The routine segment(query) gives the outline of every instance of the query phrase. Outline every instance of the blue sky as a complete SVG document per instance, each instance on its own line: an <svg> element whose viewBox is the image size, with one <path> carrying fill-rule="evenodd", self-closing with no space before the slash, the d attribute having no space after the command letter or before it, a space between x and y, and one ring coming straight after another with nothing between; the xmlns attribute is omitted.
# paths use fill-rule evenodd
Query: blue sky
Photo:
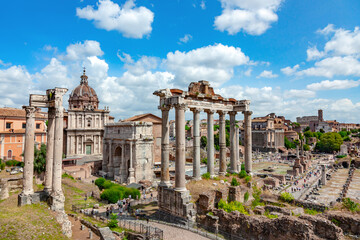
<svg viewBox="0 0 360 240"><path fill-rule="evenodd" d="M316 114L319 108L324 109L324 118L347 122L359 122L360 106L359 84L360 66L360 1L338 0L299 1L287 0L181 0L152 1L148 0L126 1L94 0L34 1L15 0L3 2L0 11L0 106L20 107L28 102L28 93L42 93L47 89L56 86L69 88L69 92L79 84L82 67L86 67L90 85L96 90L102 106L110 106L111 114L121 119L145 112L160 113L157 109L158 99L151 93L160 88L186 88L191 81L208 80L217 92L224 96L250 100L254 116L262 116L272 112L294 120L296 116ZM67 105L67 95L63 104Z"/></svg>

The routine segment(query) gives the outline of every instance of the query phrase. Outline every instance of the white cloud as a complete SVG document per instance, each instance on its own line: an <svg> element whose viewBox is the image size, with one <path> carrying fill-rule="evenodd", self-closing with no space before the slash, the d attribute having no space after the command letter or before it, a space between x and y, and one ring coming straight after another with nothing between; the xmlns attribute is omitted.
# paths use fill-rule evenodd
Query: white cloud
<svg viewBox="0 0 360 240"><path fill-rule="evenodd" d="M313 98L317 95L316 94L314 91L308 90L302 90L293 89L285 91L284 96L286 98Z"/></svg>
<svg viewBox="0 0 360 240"><path fill-rule="evenodd" d="M201 9L204 10L206 9L206 5L204 0L202 0L200 4Z"/></svg>
<svg viewBox="0 0 360 240"><path fill-rule="evenodd" d="M329 80L325 80L318 83L314 83L307 85L307 89L314 91L327 90L331 90L346 89L350 88L357 87L360 85L360 80L356 81L352 80L335 80L331 81Z"/></svg>
<svg viewBox="0 0 360 240"><path fill-rule="evenodd" d="M249 62L249 58L242 52L240 48L237 48L220 44L216 44L192 50L188 52L182 52L178 51L168 53L167 58L164 62L168 70L175 74L177 83L184 87L188 85L190 82L205 79L211 82L213 86L217 87L230 79L233 75L234 67L246 64Z"/></svg>
<svg viewBox="0 0 360 240"><path fill-rule="evenodd" d="M271 70L269 71L265 70L256 78L275 78L279 76L277 74L273 74Z"/></svg>
<svg viewBox="0 0 360 240"><path fill-rule="evenodd" d="M242 30L247 33L253 35L260 35L270 28L270 25L278 20L278 17L276 13L280 6L282 0L221 0L221 3L223 10L221 15L216 17L214 24L216 28L221 31L227 31L229 34L234 35Z"/></svg>
<svg viewBox="0 0 360 240"><path fill-rule="evenodd" d="M249 69L245 71L244 75L249 77L250 75L251 77L252 70L250 67Z"/></svg>
<svg viewBox="0 0 360 240"><path fill-rule="evenodd" d="M192 39L192 36L189 34L185 34L184 37L180 38L179 40L179 44L184 43L186 43Z"/></svg>
<svg viewBox="0 0 360 240"><path fill-rule="evenodd" d="M334 36L325 44L324 51L327 53L331 53L338 56L349 55L356 55L360 54L360 34L359 27L355 27L354 31L352 32L348 30L342 29L342 28L334 30Z"/></svg>
<svg viewBox="0 0 360 240"><path fill-rule="evenodd" d="M331 78L334 76L347 76L351 75L360 76L360 64L359 60L351 56L340 57L339 55L334 57L329 57L315 63L315 66L298 72L297 75L302 76L304 75L309 76L321 76Z"/></svg>
<svg viewBox="0 0 360 240"><path fill-rule="evenodd" d="M153 21L154 17L154 13L145 7L136 7L134 1L135 0L127 0L124 5L120 7L117 3L115 3L110 0L100 0L97 4L98 9L94 9L94 7L89 5L84 8L76 8L76 14L79 18L83 18L89 20L94 20L96 28L104 29L108 31L115 30L121 33L126 37L131 38L143 38L143 36L151 33L152 29L151 25Z"/></svg>
<svg viewBox="0 0 360 240"><path fill-rule="evenodd" d="M324 52L320 52L317 48L316 46L312 47L311 47L307 49L307 61L315 60L318 59L322 58L325 54Z"/></svg>
<svg viewBox="0 0 360 240"><path fill-rule="evenodd" d="M57 47L54 47L50 45L46 45L42 48L45 48L43 49L50 52L51 50L53 53L57 53L58 49Z"/></svg>
<svg viewBox="0 0 360 240"><path fill-rule="evenodd" d="M292 67L288 67L290 66L281 69L282 73L288 76L293 75L297 70L297 68L298 70L300 66L298 64Z"/></svg>
<svg viewBox="0 0 360 240"><path fill-rule="evenodd" d="M6 63L0 59L0 65L1 65L6 67L11 65L11 63Z"/></svg>
<svg viewBox="0 0 360 240"><path fill-rule="evenodd" d="M87 40L83 42L85 43L81 43L79 42L74 44L70 44L66 49L66 55L60 57L63 58L61 59L74 61L75 60L81 60L89 56L102 56L103 52L100 47L100 43L96 41L91 40Z"/></svg>
<svg viewBox="0 0 360 240"><path fill-rule="evenodd" d="M349 99L347 98L343 98L345 99L340 99L333 102L330 106L330 110L338 112L349 112L349 113L354 111L358 111L360 108L360 103L355 104Z"/></svg>
<svg viewBox="0 0 360 240"><path fill-rule="evenodd" d="M3 70L0 69L0 81L1 85L0 92L0 106L4 107L5 106L15 107L14 106L20 107L21 105L28 104L29 89L31 85L32 77L28 72L24 66L12 66Z"/></svg>

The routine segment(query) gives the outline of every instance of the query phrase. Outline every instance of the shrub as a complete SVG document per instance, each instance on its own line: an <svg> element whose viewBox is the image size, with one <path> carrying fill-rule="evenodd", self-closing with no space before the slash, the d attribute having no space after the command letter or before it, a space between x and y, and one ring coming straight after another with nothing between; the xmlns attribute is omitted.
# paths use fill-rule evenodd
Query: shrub
<svg viewBox="0 0 360 240"><path fill-rule="evenodd" d="M0 157L0 165L2 163L2 159Z"/></svg>
<svg viewBox="0 0 360 240"><path fill-rule="evenodd" d="M103 188L106 189L110 189L113 185L114 187L114 182L113 184L110 180L106 180L103 184Z"/></svg>
<svg viewBox="0 0 360 240"><path fill-rule="evenodd" d="M108 222L107 226L110 228L114 228L118 227L118 223L117 216L116 214L111 214L111 218L110 216L111 220Z"/></svg>
<svg viewBox="0 0 360 240"><path fill-rule="evenodd" d="M243 162L241 165L241 171L244 170L245 172L245 164Z"/></svg>
<svg viewBox="0 0 360 240"><path fill-rule="evenodd" d="M20 162L16 160L9 160L7 161L6 162L6 166L10 167L11 166L21 166L22 162Z"/></svg>
<svg viewBox="0 0 360 240"><path fill-rule="evenodd" d="M279 218L277 217L279 216L275 215L270 214L268 210L266 210L264 214L267 218L272 219Z"/></svg>
<svg viewBox="0 0 360 240"><path fill-rule="evenodd" d="M242 203L235 201L228 203L225 200L221 199L218 204L218 208L223 210L229 213L235 211L237 211L243 214L249 215L249 214L246 210Z"/></svg>
<svg viewBox="0 0 360 240"><path fill-rule="evenodd" d="M226 173L225 176L228 177L230 176L230 173Z"/></svg>
<svg viewBox="0 0 360 240"><path fill-rule="evenodd" d="M201 163L207 164L207 158L203 158L201 161Z"/></svg>
<svg viewBox="0 0 360 240"><path fill-rule="evenodd" d="M105 178L101 178L103 177L96 179L95 181L95 185L98 186L98 187L101 191L103 189L103 185L105 182L106 181Z"/></svg>
<svg viewBox="0 0 360 240"><path fill-rule="evenodd" d="M137 196L140 200L141 193L140 195L140 191L134 188L129 188L122 186L121 185L112 183L111 187L110 188L106 188L100 196L100 198L104 200L108 200L111 203L116 203L119 199L128 198L131 194L131 198L136 199Z"/></svg>
<svg viewBox="0 0 360 240"><path fill-rule="evenodd" d="M205 172L202 176L203 179L210 179L210 174L208 171L206 174Z"/></svg>
<svg viewBox="0 0 360 240"><path fill-rule="evenodd" d="M252 202L252 206L253 208L260 205L264 205L264 204L260 202L261 189L259 189L255 186L253 186L253 191L252 195L254 199Z"/></svg>
<svg viewBox="0 0 360 240"><path fill-rule="evenodd" d="M284 193L281 193L280 198L279 196L280 200L281 200L285 202L291 203L294 199L294 196L290 193L286 192L282 192Z"/></svg>
<svg viewBox="0 0 360 240"><path fill-rule="evenodd" d="M343 158L347 156L348 155L337 155L336 158Z"/></svg>
<svg viewBox="0 0 360 240"><path fill-rule="evenodd" d="M252 178L251 177L250 175L249 175L245 177L245 181L246 183L250 182Z"/></svg>
<svg viewBox="0 0 360 240"><path fill-rule="evenodd" d="M247 174L245 170L241 170L239 174L239 178L244 178L248 175Z"/></svg>
<svg viewBox="0 0 360 240"><path fill-rule="evenodd" d="M74 180L74 177L66 173L64 173L63 175L62 173L62 178L68 178Z"/></svg>
<svg viewBox="0 0 360 240"><path fill-rule="evenodd" d="M343 201L343 206L352 212L360 212L360 206L359 204L354 202L349 198L344 198Z"/></svg>
<svg viewBox="0 0 360 240"><path fill-rule="evenodd" d="M248 201L249 197L249 192L247 191L244 195L244 203L246 203Z"/></svg>
<svg viewBox="0 0 360 240"><path fill-rule="evenodd" d="M305 213L311 215L316 215L321 213L317 211L314 209L309 209L305 208L304 211Z"/></svg>
<svg viewBox="0 0 360 240"><path fill-rule="evenodd" d="M1 163L0 165L0 169L3 170L5 169L5 163Z"/></svg>
<svg viewBox="0 0 360 240"><path fill-rule="evenodd" d="M213 216L214 216L214 213L210 211L209 213L208 211L208 215Z"/></svg>
<svg viewBox="0 0 360 240"><path fill-rule="evenodd" d="M220 178L216 176L217 177L213 177L213 180L219 181L220 179Z"/></svg>
<svg viewBox="0 0 360 240"><path fill-rule="evenodd" d="M239 186L239 183L236 178L233 177L231 182L231 186Z"/></svg>

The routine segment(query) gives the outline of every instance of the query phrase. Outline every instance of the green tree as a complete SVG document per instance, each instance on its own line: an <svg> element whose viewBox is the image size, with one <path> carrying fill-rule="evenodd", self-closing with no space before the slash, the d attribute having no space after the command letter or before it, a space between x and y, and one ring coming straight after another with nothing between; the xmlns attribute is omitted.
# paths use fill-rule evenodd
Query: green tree
<svg viewBox="0 0 360 240"><path fill-rule="evenodd" d="M285 148L286 147L288 149L292 149L296 148L296 144L293 142L290 141L290 139L289 141L287 137L284 137Z"/></svg>
<svg viewBox="0 0 360 240"><path fill-rule="evenodd" d="M205 136L201 136L200 143L202 148L205 148L207 145L207 137Z"/></svg>
<svg viewBox="0 0 360 240"><path fill-rule="evenodd" d="M343 138L347 137L350 133L350 132L345 131L342 131L338 132L341 136Z"/></svg>
<svg viewBox="0 0 360 240"><path fill-rule="evenodd" d="M319 142L317 142L316 146L316 150L318 150L322 152L331 153L332 153L335 151L339 151L341 146L343 142L343 140L340 134L335 132L330 132L322 135Z"/></svg>
<svg viewBox="0 0 360 240"><path fill-rule="evenodd" d="M310 130L310 127L308 126L302 131L305 132Z"/></svg>
<svg viewBox="0 0 360 240"><path fill-rule="evenodd" d="M34 152L34 172L40 174L43 172L45 172L46 166L46 146L45 144L41 144L40 150L35 147Z"/></svg>

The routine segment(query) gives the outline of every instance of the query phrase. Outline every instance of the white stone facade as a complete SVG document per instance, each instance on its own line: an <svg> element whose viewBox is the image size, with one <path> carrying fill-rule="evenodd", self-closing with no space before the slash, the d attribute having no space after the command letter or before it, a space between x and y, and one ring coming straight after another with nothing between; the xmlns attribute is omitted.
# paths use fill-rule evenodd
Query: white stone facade
<svg viewBox="0 0 360 240"><path fill-rule="evenodd" d="M154 140L152 132L152 123L146 122L119 122L117 123L110 123L105 126L103 159L102 169L107 175L107 177L112 178L121 183L128 183L137 182L141 180L148 180L152 181L154 175L153 170L154 163L153 156L153 144Z"/></svg>

